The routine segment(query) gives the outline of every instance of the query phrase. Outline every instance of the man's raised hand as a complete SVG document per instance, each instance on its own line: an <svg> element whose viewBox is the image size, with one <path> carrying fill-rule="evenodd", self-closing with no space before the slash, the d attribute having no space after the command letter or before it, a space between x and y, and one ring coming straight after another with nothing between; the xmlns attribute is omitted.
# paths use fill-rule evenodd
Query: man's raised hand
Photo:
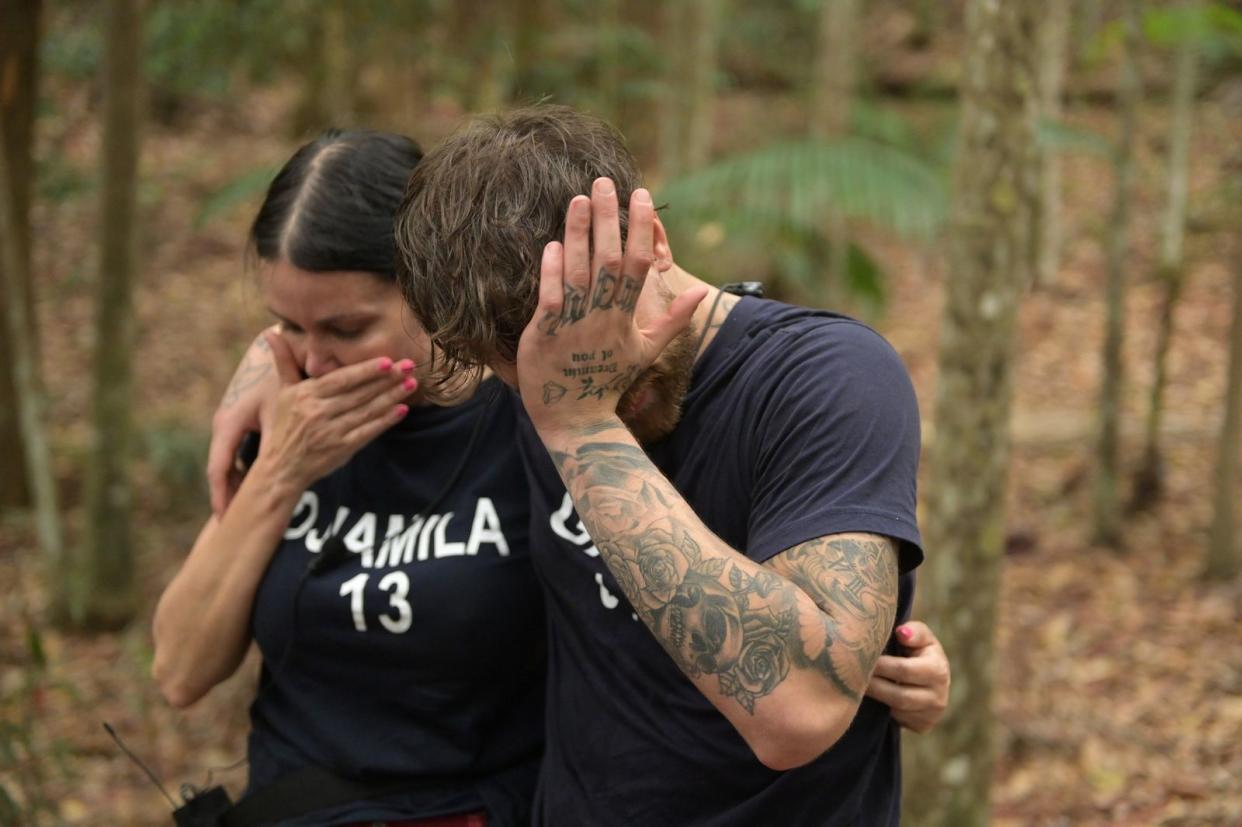
<svg viewBox="0 0 1242 827"><path fill-rule="evenodd" d="M646 189L635 189L630 200L627 238L623 253L617 195L613 181L602 177L594 182L591 197L575 196L568 208L564 243L552 241L543 249L538 306L519 343L517 372L524 403L535 425L542 430L582 427L615 418L618 399L641 372L651 365L671 340L689 324L693 312L707 292L705 288L694 288L670 299L646 283L654 258L654 205Z"/></svg>

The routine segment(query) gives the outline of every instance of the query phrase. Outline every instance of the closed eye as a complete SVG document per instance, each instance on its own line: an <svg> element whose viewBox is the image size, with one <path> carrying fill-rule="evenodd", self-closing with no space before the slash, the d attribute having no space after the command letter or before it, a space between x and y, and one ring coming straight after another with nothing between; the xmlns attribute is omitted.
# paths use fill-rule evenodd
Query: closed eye
<svg viewBox="0 0 1242 827"><path fill-rule="evenodd" d="M359 338L366 330L365 326L359 327L331 327L326 331L333 336L343 340L351 340Z"/></svg>

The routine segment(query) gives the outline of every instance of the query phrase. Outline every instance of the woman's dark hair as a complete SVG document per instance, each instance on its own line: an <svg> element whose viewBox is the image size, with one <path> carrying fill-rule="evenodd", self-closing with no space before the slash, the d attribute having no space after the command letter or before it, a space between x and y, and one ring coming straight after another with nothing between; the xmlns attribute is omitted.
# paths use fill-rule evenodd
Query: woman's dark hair
<svg viewBox="0 0 1242 827"><path fill-rule="evenodd" d="M262 260L273 261L281 258L306 271L360 271L396 280L396 252L393 223L410 175L424 154L415 142L403 136L384 132L328 130L297 150L272 181L250 231L250 245Z"/></svg>

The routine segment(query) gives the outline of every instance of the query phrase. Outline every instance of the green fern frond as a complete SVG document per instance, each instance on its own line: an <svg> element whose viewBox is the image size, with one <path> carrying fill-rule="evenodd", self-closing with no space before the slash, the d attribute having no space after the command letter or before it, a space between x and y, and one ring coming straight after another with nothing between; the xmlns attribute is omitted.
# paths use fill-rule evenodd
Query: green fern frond
<svg viewBox="0 0 1242 827"><path fill-rule="evenodd" d="M944 171L898 149L867 138L849 137L828 142L806 141L783 143L719 161L699 171L668 181L659 193L676 214L749 226L808 229L823 227L825 215L834 210L848 218L863 220L913 239L931 239L944 221L948 200Z"/></svg>

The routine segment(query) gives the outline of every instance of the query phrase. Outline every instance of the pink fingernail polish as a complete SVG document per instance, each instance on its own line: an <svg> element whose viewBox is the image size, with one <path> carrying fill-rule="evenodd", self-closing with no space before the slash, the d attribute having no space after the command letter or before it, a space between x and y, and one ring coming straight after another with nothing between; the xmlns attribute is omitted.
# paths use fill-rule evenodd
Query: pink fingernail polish
<svg viewBox="0 0 1242 827"><path fill-rule="evenodd" d="M402 385L403 388L408 391L412 391L416 388L417 384L416 380L407 377L403 382Z"/></svg>
<svg viewBox="0 0 1242 827"><path fill-rule="evenodd" d="M392 366L392 360L387 357L382 357L379 362L378 369L381 372L387 372Z"/></svg>
<svg viewBox="0 0 1242 827"><path fill-rule="evenodd" d="M409 373L413 370L415 365L413 361L409 359L404 359L397 364L400 370L405 373Z"/></svg>
<svg viewBox="0 0 1242 827"><path fill-rule="evenodd" d="M398 404L395 408L395 414L397 419L404 418L407 414L409 410L409 406L405 404Z"/></svg>
<svg viewBox="0 0 1242 827"><path fill-rule="evenodd" d="M908 627L902 626L898 627L896 631L898 636L903 639L909 639L912 635L912 631Z"/></svg>

